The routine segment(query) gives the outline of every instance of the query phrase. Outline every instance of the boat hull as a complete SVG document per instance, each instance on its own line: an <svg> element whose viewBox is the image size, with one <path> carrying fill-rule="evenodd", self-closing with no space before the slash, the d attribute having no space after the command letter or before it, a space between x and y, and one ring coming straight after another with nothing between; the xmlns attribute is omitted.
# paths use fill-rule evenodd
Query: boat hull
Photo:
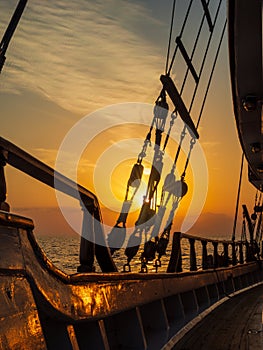
<svg viewBox="0 0 263 350"><path fill-rule="evenodd" d="M0 336L2 349L132 349L160 349L172 339L176 339L176 334L191 321L206 312L214 305L227 299L227 295L234 293L262 282L263 275L258 263L254 262L242 265L196 272L147 274L135 273L100 273L68 275L59 270L50 262L36 242L33 233L33 224L31 220L0 212L0 296L1 300L0 319Z"/></svg>

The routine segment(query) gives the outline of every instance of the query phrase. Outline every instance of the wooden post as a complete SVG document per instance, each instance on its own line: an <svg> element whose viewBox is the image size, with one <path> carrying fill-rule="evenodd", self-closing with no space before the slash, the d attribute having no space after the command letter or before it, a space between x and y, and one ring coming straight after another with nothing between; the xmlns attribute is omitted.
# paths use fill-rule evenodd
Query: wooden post
<svg viewBox="0 0 263 350"><path fill-rule="evenodd" d="M261 257L263 260L263 241L261 241Z"/></svg>
<svg viewBox="0 0 263 350"><path fill-rule="evenodd" d="M252 261L251 253L251 249L250 245L248 241L245 242L246 250L246 262L248 262Z"/></svg>
<svg viewBox="0 0 263 350"><path fill-rule="evenodd" d="M243 247L243 243L241 241L239 244L238 242L239 250L239 263L242 264L244 263Z"/></svg>
<svg viewBox="0 0 263 350"><path fill-rule="evenodd" d="M94 218L91 211L92 211L92 207L90 205L88 211L87 207L82 208L83 212L83 216L82 231L80 246L80 253L79 255L80 265L77 270L79 271L77 272L90 272L95 271L94 266L95 249L94 222Z"/></svg>
<svg viewBox="0 0 263 350"><path fill-rule="evenodd" d="M172 249L170 258L167 270L167 272L171 273L172 272L182 272L182 265L181 246L181 232L174 232L173 236Z"/></svg>
<svg viewBox="0 0 263 350"><path fill-rule="evenodd" d="M195 243L195 239L191 238L189 238L190 250L190 271L196 271L197 269L196 260Z"/></svg>
<svg viewBox="0 0 263 350"><path fill-rule="evenodd" d="M213 262L214 268L217 268L218 266L218 242L212 242L214 250L213 258Z"/></svg>
<svg viewBox="0 0 263 350"><path fill-rule="evenodd" d="M236 248L236 246L235 242L233 242L231 243L232 251L232 264L233 266L237 264Z"/></svg>
<svg viewBox="0 0 263 350"><path fill-rule="evenodd" d="M223 263L224 265L222 266L227 267L229 266L228 251L228 243L223 243L224 251L224 259Z"/></svg>
<svg viewBox="0 0 263 350"><path fill-rule="evenodd" d="M112 258L109 247L108 246L105 237L101 220L101 217L100 212L98 207L96 207L94 211L94 228L95 238L94 243L95 241L95 253L96 259L99 264L102 271L103 272L117 272L118 270Z"/></svg>
<svg viewBox="0 0 263 350"><path fill-rule="evenodd" d="M6 199L6 183L4 171L4 167L6 164L6 158L3 152L3 150L0 150L0 204L4 203Z"/></svg>
<svg viewBox="0 0 263 350"><path fill-rule="evenodd" d="M207 269L208 268L207 253L207 241L203 240L201 240L202 248L202 266L203 270Z"/></svg>

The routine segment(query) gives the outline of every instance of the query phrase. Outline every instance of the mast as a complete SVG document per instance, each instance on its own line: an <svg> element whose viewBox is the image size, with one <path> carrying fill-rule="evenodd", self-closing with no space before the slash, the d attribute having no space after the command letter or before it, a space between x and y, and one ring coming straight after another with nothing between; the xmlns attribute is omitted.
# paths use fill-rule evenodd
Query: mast
<svg viewBox="0 0 263 350"><path fill-rule="evenodd" d="M250 242L252 245L253 241L254 237L253 238L253 233L254 229L250 216L246 205L244 205L246 204L242 205L243 209L243 214L247 222L248 226L249 233L250 237Z"/></svg>
<svg viewBox="0 0 263 350"><path fill-rule="evenodd" d="M0 46L0 74L1 72L3 67L6 59L5 55L11 39L15 31L21 17L25 8L27 1L28 0L19 0L19 3L18 3L13 15L1 41Z"/></svg>

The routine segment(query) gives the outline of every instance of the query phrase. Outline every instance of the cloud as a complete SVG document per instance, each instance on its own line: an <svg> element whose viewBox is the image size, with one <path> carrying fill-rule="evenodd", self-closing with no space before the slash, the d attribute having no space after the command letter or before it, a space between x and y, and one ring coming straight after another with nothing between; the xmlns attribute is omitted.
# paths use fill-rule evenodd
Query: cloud
<svg viewBox="0 0 263 350"><path fill-rule="evenodd" d="M39 148L35 148L34 150L37 157L43 162L47 164L52 167L54 167L56 157L57 153L57 150L53 149Z"/></svg>
<svg viewBox="0 0 263 350"><path fill-rule="evenodd" d="M138 35L145 32L145 25L151 26L157 30L163 27L162 23L151 16L142 5L127 1L117 0L87 2L83 0L79 0L72 2L59 1L51 2L37 0L28 4L8 51L2 87L5 91L19 92L21 87L40 92L63 108L80 113L85 113L105 105L124 101L151 100L156 94L156 83L163 68L162 52L152 41L148 35ZM12 1L5 1L0 3L0 12L4 23L7 24L16 2ZM0 29L4 30L3 23Z"/></svg>
<svg viewBox="0 0 263 350"><path fill-rule="evenodd" d="M55 149L39 148L35 148L34 151L36 157L46 164L54 168L57 155L57 150ZM89 174L91 170L92 174L97 163L94 163L87 159L83 158L81 158L79 163L78 170L78 176L82 176L83 177L87 175L87 171ZM75 169L72 168L72 158L75 156L74 153L66 153L68 154L64 154L64 167L67 171L63 172L63 175L65 175L73 179L75 178Z"/></svg>

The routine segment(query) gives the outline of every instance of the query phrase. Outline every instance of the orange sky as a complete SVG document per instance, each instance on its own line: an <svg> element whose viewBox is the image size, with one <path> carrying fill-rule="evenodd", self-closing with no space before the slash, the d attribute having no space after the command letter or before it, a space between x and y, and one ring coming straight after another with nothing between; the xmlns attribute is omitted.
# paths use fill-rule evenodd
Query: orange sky
<svg viewBox="0 0 263 350"><path fill-rule="evenodd" d="M1 135L42 160L53 166L62 140L74 125L86 115L106 106L122 102L137 102L153 104L161 87L158 76L163 73L166 51L170 13L170 7L160 6L159 2L133 1L121 2L116 7L116 1L110 0L105 4L76 1L61 7L38 0L29 3L8 51L6 64L0 78L0 100L2 116ZM231 237L241 155L232 108L227 51L227 35L225 37L200 127L200 143L205 155L209 176L207 197L201 216L191 231L197 234L210 234ZM7 166L8 200L14 211L33 218L36 224L36 233L65 234L71 231L59 213L54 191ZM88 188L94 191L93 173L99 158L112 144L120 142L123 137L140 138L142 144L146 128L135 127L131 124L126 132L122 127L111 129L110 134L104 133L97 136L87 147L82 156L78 171L78 181ZM109 182L113 193L121 205L122 194L127 180L131 165L135 159L129 158L123 162L116 164ZM247 180L247 166L245 165L241 199L241 203L247 203L251 210L256 192ZM17 2L13 0L6 0L0 3L1 18L0 31L2 34ZM175 230L179 227L191 200L192 186L192 175L190 170L187 180L189 184L189 193L182 202L175 225ZM108 224L113 224L117 215L109 215L109 209L103 209L104 219ZM174 158L176 143L171 142L168 149L170 156ZM174 76L176 83L180 80L181 68L180 61ZM144 116L150 123L152 115ZM240 219L237 229L240 233ZM193 110L193 120L197 116ZM177 14L180 18L180 5ZM105 178L109 179L109 174L105 174ZM135 213L130 220L135 218Z"/></svg>

